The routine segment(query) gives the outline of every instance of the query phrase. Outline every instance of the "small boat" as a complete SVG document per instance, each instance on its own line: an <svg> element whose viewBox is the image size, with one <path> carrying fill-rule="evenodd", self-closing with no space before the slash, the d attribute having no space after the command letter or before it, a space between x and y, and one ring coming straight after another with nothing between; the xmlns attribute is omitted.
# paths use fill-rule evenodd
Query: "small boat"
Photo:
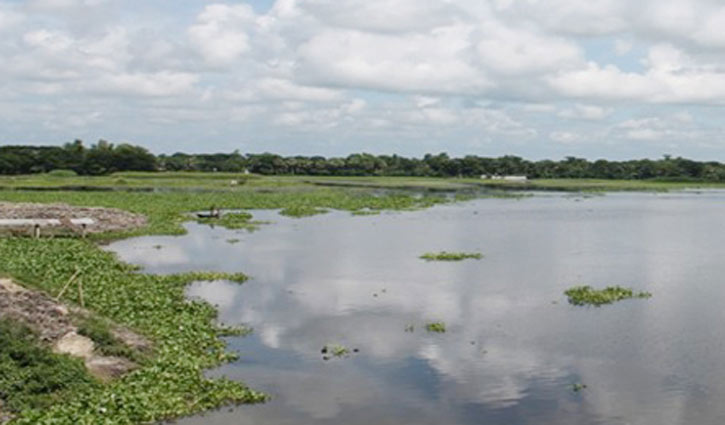
<svg viewBox="0 0 725 425"><path fill-rule="evenodd" d="M219 218L219 214L217 213L198 213L195 215L199 218Z"/></svg>
<svg viewBox="0 0 725 425"><path fill-rule="evenodd" d="M214 207L211 207L208 213L196 213L197 217L200 218L220 218L220 211Z"/></svg>

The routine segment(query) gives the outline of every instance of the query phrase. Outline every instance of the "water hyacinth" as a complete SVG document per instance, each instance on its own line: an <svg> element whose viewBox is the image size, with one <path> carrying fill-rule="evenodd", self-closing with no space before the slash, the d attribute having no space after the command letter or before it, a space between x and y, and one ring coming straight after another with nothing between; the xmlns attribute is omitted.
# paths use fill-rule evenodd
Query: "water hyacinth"
<svg viewBox="0 0 725 425"><path fill-rule="evenodd" d="M640 298L649 298L653 295L648 292L636 292L629 288L625 288L620 286L610 286L600 290L595 289L588 285L571 287L563 293L567 296L570 304L578 306L591 305L598 307L602 305L609 304L625 299Z"/></svg>
<svg viewBox="0 0 725 425"><path fill-rule="evenodd" d="M479 260L484 257L482 254L478 253L452 252L443 251L436 253L426 253L418 257L427 261L461 261L467 259L472 259Z"/></svg>

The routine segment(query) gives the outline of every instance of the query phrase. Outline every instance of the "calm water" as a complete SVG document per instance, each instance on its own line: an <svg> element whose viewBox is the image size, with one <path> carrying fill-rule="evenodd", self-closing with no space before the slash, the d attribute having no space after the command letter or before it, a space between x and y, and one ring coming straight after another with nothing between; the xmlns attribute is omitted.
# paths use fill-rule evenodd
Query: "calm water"
<svg viewBox="0 0 725 425"><path fill-rule="evenodd" d="M124 260L144 266L148 273L167 273L194 270L244 271L253 278L242 286L225 282L194 284L188 294L219 305L221 322L245 324L255 329L251 336L229 339L230 348L243 354L239 361L209 373L241 380L273 397L266 405L234 407L179 421L184 424L557 424L724 424L725 412L725 192L663 194L617 194L588 198L548 194L521 200L486 199L416 211L355 218L341 211L305 219L288 219L271 212L254 212L255 218L275 221L253 234L191 224L183 237L142 237L110 245ZM577 283L598 286L617 284L653 292L652 299L627 301L599 308L570 307L561 292ZM485 259L455 263L425 262L416 258L425 251L481 251ZM361 350L348 357L323 360L319 349L330 342ZM430 321L445 321L449 332L429 335L422 327ZM586 390L573 392L573 383L586 383Z"/></svg>

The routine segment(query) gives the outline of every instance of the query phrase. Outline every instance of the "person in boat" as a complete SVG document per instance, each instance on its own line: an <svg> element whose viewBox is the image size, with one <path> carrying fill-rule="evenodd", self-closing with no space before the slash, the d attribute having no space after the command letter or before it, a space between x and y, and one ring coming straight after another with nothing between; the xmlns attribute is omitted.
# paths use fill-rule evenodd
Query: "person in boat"
<svg viewBox="0 0 725 425"><path fill-rule="evenodd" d="M212 206L209 211L209 213L197 213L197 217L202 218L220 218L220 211L214 206Z"/></svg>

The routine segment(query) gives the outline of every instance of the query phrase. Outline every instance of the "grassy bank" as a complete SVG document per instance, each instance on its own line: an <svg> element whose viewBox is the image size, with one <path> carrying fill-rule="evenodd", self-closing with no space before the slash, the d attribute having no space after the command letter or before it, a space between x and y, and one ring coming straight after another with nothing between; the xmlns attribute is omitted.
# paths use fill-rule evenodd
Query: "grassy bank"
<svg viewBox="0 0 725 425"><path fill-rule="evenodd" d="M327 208L351 211L372 210L402 210L428 207L438 203L446 202L446 199L438 196L416 196L409 194L392 194L377 196L369 191L310 187L292 190L283 187L269 190L241 189L235 191L177 192L95 192L63 191L40 192L32 191L0 191L0 201L21 202L39 202L43 203L62 202L73 205L121 208L129 211L146 215L149 220L149 227L121 235L111 235L115 237L124 237L143 234L183 234L182 222L189 220L188 211L208 211L211 205L224 209L282 209L287 215L302 216L324 212Z"/></svg>
<svg viewBox="0 0 725 425"><path fill-rule="evenodd" d="M412 190L433 191L455 191L488 189L509 191L524 190L568 191L658 191L679 190L689 188L725 188L725 183L689 181L632 180L576 179L533 179L523 183L498 180L485 180L473 178L395 177L378 177L356 176L335 177L315 176L262 176L233 173L163 172L128 172L114 174L107 176L59 176L44 174L17 176L0 176L0 189L41 189L78 188L92 190L209 190L237 192L247 189L276 189L280 188L297 189L319 186L352 188Z"/></svg>
<svg viewBox="0 0 725 425"><path fill-rule="evenodd" d="M512 190L581 192L633 191L652 192L662 192L689 189L725 189L725 183L686 181L681 182L673 181L643 180L612 180L590 179L538 179L525 182L509 182L498 180L462 179L467 183L490 189Z"/></svg>

